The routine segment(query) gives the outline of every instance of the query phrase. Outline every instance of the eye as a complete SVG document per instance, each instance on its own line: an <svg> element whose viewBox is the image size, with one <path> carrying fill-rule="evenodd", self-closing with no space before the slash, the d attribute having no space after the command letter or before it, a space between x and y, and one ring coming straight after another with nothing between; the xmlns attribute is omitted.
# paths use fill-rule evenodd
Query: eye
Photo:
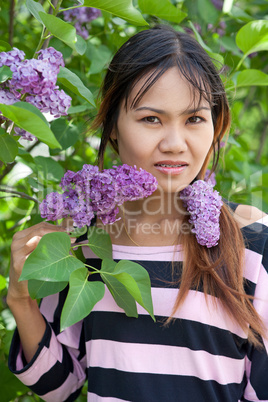
<svg viewBox="0 0 268 402"><path fill-rule="evenodd" d="M205 121L206 120L202 117L196 115L192 115L194 116L189 117L187 121L188 122L191 124L197 124Z"/></svg>
<svg viewBox="0 0 268 402"><path fill-rule="evenodd" d="M155 124L160 123L160 121L158 117L154 116L149 116L145 117L141 120L150 124Z"/></svg>

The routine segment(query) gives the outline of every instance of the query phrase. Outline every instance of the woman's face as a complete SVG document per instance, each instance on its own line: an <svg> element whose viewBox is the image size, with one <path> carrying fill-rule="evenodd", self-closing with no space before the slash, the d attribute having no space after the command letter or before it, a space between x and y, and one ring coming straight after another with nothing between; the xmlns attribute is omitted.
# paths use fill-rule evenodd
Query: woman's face
<svg viewBox="0 0 268 402"><path fill-rule="evenodd" d="M181 77L177 68L173 67L165 72L151 88L147 91L138 104L133 108L125 109L124 102L121 106L118 119L117 126L112 135L118 142L119 155L122 163L143 168L154 175L158 181L159 188L165 192L178 192L191 183L200 171L213 140L214 131L210 105L204 100L195 108L192 90L189 83ZM137 83L130 95L129 106L147 77Z"/></svg>

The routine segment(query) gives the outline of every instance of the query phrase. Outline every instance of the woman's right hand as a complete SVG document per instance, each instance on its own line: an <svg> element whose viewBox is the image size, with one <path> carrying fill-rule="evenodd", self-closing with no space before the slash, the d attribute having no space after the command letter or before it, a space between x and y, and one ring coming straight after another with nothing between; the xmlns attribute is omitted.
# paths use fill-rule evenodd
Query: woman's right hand
<svg viewBox="0 0 268 402"><path fill-rule="evenodd" d="M22 347L26 361L30 362L37 350L46 330L46 323L40 311L36 300L32 300L28 291L28 281L19 281L25 261L38 244L41 239L45 234L53 232L66 232L71 230L70 220L66 220L59 226L43 222L16 233L13 237L11 248L11 253L10 276L9 287L7 297L7 303L16 321ZM75 238L70 240L74 242Z"/></svg>
<svg viewBox="0 0 268 402"><path fill-rule="evenodd" d="M7 303L11 308L13 304L21 303L24 300L29 300L28 281L23 281L19 282L19 278L22 272L23 267L26 260L31 253L37 246L43 236L48 233L61 231L66 233L68 221L70 225L70 221L66 220L59 226L51 224L46 222L42 222L19 232L15 233L11 246L11 256L9 280L9 287L7 297Z"/></svg>

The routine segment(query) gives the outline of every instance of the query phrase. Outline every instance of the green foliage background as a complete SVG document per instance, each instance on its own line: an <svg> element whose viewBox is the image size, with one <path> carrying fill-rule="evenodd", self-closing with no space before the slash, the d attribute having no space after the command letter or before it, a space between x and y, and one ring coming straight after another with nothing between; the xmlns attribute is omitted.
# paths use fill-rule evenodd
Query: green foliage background
<svg viewBox="0 0 268 402"><path fill-rule="evenodd" d="M51 121L52 141L58 140L62 148L49 148L44 137L32 143L25 141L6 133L4 126L0 128L0 386L1 402L12 401L36 401L41 399L27 390L7 369L8 350L15 324L5 302L8 283L8 273L10 246L14 233L41 220L38 211L38 204L48 192L58 189L59 182L65 170L81 170L83 163L94 163L99 141L98 133L90 133L90 122L98 110L93 104L93 98L98 106L98 93L106 67L112 55L131 35L158 22L171 24L177 29L190 31L223 69L222 78L225 83L232 110L232 125L230 135L222 151L222 156L217 174L217 188L226 199L254 205L268 213L268 143L267 139L268 121L268 13L268 0L223 1L223 7L220 11L214 4L222 2L209 0L114 0L109 2L101 0L85 0L83 5L101 9L103 15L90 23L90 37L85 41L76 41L72 26L66 26L67 37L61 28L62 16L53 11L53 7L67 8L76 4L70 0L59 1L3 0L0 6L0 51L7 51L14 46L24 51L27 58L32 58L39 45L52 46L63 53L66 68L76 75L66 76L66 71L62 70L58 77L58 85L72 97L72 104L67 116ZM108 151L105 160L106 168L118 162L112 151ZM54 13L56 19L52 25L47 15ZM46 16L38 14L39 5L45 9ZM86 401L86 388L78 400ZM78 83L77 76L81 81L81 89ZM43 24L48 28L44 33ZM48 36L52 29L54 35ZM12 109L7 107L7 114ZM18 122L21 115L17 114ZM93 94L84 91L88 89Z"/></svg>

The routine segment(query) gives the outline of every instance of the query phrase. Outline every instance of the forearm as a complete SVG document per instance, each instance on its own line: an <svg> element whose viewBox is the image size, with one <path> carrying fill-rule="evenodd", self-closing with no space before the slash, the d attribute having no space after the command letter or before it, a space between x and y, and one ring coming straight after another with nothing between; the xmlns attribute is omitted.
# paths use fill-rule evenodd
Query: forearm
<svg viewBox="0 0 268 402"><path fill-rule="evenodd" d="M24 355L27 362L30 362L36 352L38 348L39 344L43 337L45 332L46 326L45 320L40 312L38 305L36 301L29 298L25 300L15 301L9 301L8 303L11 311L15 319L20 337L20 339Z"/></svg>

